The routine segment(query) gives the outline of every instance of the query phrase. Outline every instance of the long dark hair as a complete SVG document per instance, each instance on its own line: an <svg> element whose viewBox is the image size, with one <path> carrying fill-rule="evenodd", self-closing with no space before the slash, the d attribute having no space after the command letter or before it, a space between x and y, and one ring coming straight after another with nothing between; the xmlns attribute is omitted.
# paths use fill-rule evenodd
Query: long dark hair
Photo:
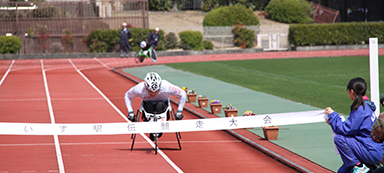
<svg viewBox="0 0 384 173"><path fill-rule="evenodd" d="M364 105L363 106L365 110L365 105L363 97L366 93L367 87L366 81L362 78L358 77L359 78L354 78L350 80L347 86L347 90L353 90L357 95L357 96L354 101L352 105L351 106L351 111L353 110L357 110L360 105Z"/></svg>

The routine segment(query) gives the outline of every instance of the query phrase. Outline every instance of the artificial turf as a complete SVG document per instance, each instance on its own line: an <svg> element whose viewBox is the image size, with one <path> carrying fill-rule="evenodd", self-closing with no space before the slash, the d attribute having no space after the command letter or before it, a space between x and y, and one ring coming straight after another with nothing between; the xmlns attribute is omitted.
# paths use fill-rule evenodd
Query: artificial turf
<svg viewBox="0 0 384 173"><path fill-rule="evenodd" d="M368 87L367 96L370 97L369 88L370 75L369 72L369 56L362 57L335 57L313 58L270 59L227 61L200 62L168 64L166 65L176 69L209 77L248 88L257 91L268 93L279 97L313 106L320 108L331 107L337 112L348 115L350 110L349 107L352 103L347 94L346 86L349 80L355 77L362 77L367 81ZM380 92L384 93L384 75L379 75ZM384 71L384 57L379 57L379 71Z"/></svg>

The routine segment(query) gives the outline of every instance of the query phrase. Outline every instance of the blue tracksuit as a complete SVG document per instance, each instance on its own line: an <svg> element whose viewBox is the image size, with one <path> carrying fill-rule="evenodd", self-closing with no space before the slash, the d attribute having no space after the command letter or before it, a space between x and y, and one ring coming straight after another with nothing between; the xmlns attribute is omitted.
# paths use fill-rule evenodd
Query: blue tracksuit
<svg viewBox="0 0 384 173"><path fill-rule="evenodd" d="M156 32L152 32L148 37L148 45L153 47L157 46L160 40L160 36L158 32L156 35Z"/></svg>
<svg viewBox="0 0 384 173"><path fill-rule="evenodd" d="M336 134L334 142L338 150L343 161L343 165L339 168L338 172L351 172L353 166L359 162L361 162L367 165L373 165L381 161L383 154L383 145L373 141L370 136L371 128L377 117L373 113L371 105L366 104L365 110L362 105L356 110L352 110L347 120L343 122L338 113L334 112L328 115L328 120L332 129Z"/></svg>
<svg viewBox="0 0 384 173"><path fill-rule="evenodd" d="M125 28L120 31L120 50L121 54L120 54L122 58L124 55L124 50L126 54L125 56L128 57L129 55L129 51L130 47L129 40L131 37L131 33L129 29L127 28Z"/></svg>

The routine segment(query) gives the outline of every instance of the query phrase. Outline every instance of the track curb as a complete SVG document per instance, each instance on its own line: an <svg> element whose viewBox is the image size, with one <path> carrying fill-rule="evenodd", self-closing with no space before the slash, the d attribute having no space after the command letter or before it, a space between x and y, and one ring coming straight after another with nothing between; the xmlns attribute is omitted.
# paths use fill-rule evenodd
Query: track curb
<svg viewBox="0 0 384 173"><path fill-rule="evenodd" d="M113 58L120 57L120 53L116 52L112 52L114 53L62 53L28 54L0 54L0 60L19 59L48 59L71 58ZM259 48L248 48L244 49L236 48L234 49L226 49L204 50L199 51L189 50L175 50L161 51L157 51L158 56L176 56L197 55L220 54L245 53L250 53L263 52L263 49ZM129 54L130 57L135 57L138 53L132 50Z"/></svg>

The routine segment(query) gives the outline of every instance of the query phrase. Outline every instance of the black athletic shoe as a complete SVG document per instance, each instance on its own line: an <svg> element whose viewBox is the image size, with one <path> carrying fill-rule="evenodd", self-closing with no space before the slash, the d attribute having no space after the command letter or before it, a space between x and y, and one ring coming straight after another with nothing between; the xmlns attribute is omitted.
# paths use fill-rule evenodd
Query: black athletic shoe
<svg viewBox="0 0 384 173"><path fill-rule="evenodd" d="M158 133L158 138L160 138L163 134L164 133Z"/></svg>

